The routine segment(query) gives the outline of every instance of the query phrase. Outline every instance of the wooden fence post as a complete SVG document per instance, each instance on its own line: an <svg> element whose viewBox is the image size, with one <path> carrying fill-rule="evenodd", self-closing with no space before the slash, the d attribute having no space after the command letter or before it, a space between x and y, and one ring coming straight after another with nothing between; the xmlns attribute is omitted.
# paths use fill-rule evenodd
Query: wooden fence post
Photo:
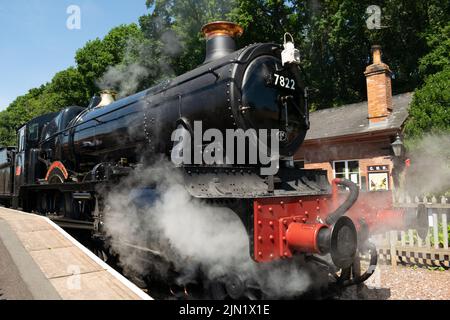
<svg viewBox="0 0 450 320"><path fill-rule="evenodd" d="M441 211L442 226L443 238L443 248L447 250L448 250L448 229L447 216L446 209L440 209Z"/></svg>
<svg viewBox="0 0 450 320"><path fill-rule="evenodd" d="M396 250L397 238L397 231L392 231L389 233L390 247L391 265L392 267L396 267L397 265L397 254Z"/></svg>
<svg viewBox="0 0 450 320"><path fill-rule="evenodd" d="M447 214L447 210L449 210L444 208L440 210L442 222L443 240L443 245L444 249L448 250L448 229ZM447 203L446 199L443 195L441 198L441 204L444 205Z"/></svg>
<svg viewBox="0 0 450 320"><path fill-rule="evenodd" d="M435 249L439 249L439 239L438 235L439 227L438 218L438 214L434 212L433 213L433 231L434 247Z"/></svg>
<svg viewBox="0 0 450 320"><path fill-rule="evenodd" d="M406 246L406 235L405 231L401 231L401 246L402 248Z"/></svg>

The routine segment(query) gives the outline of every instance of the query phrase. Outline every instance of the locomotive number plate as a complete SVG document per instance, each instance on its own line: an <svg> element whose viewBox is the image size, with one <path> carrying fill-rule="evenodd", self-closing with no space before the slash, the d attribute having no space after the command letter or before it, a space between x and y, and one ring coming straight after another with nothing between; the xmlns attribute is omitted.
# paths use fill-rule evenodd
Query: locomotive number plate
<svg viewBox="0 0 450 320"><path fill-rule="evenodd" d="M275 86L280 87L284 89L287 89L295 91L296 87L296 83L295 80L285 76L274 73L275 82L274 83Z"/></svg>

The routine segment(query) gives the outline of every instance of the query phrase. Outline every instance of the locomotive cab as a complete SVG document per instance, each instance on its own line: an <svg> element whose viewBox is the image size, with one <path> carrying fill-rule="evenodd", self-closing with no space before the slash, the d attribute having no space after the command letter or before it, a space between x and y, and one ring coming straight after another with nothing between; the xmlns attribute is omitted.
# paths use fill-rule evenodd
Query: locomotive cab
<svg viewBox="0 0 450 320"><path fill-rule="evenodd" d="M39 152L37 152L44 127L58 114L56 113L51 113L36 118L30 121L17 130L17 136L18 141L17 146L17 151L14 160L14 185L13 206L16 207L19 205L19 198L21 198L21 192L22 186L36 183L40 170L43 170L42 165L39 163L38 158Z"/></svg>
<svg viewBox="0 0 450 320"><path fill-rule="evenodd" d="M21 186L35 184L39 182L39 180L44 178L47 171L48 162L60 153L59 143L65 129L72 119L85 109L78 107L69 107L59 112L47 114L34 119L23 126L18 131L18 146L17 155L15 159L15 196L19 195Z"/></svg>

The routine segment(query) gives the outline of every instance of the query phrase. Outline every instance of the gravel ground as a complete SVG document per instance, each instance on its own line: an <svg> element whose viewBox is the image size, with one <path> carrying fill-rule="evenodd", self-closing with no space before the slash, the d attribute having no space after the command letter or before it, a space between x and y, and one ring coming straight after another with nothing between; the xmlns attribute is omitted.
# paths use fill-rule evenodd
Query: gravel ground
<svg viewBox="0 0 450 320"><path fill-rule="evenodd" d="M444 271L438 271L400 266L393 268L390 266L378 265L375 274L359 289L354 287L346 290L341 297L341 299L389 300L450 300L450 270Z"/></svg>

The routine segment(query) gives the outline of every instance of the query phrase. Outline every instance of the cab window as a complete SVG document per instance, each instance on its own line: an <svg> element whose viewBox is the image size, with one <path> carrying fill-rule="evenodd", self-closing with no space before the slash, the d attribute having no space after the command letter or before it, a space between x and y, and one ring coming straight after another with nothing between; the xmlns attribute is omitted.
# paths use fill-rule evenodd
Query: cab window
<svg viewBox="0 0 450 320"><path fill-rule="evenodd" d="M2 165L6 163L8 163L7 154L7 150L5 149L0 149L0 165Z"/></svg>
<svg viewBox="0 0 450 320"><path fill-rule="evenodd" d="M38 141L39 137L39 124L36 123L29 126L28 139L28 140L33 142Z"/></svg>
<svg viewBox="0 0 450 320"><path fill-rule="evenodd" d="M25 150L25 127L23 127L19 130L18 135L19 142L18 140L18 146L19 152Z"/></svg>
<svg viewBox="0 0 450 320"><path fill-rule="evenodd" d="M53 136L54 135L59 132L59 125L61 117L61 112L60 114L48 123L45 128L43 136L43 139L46 140Z"/></svg>

